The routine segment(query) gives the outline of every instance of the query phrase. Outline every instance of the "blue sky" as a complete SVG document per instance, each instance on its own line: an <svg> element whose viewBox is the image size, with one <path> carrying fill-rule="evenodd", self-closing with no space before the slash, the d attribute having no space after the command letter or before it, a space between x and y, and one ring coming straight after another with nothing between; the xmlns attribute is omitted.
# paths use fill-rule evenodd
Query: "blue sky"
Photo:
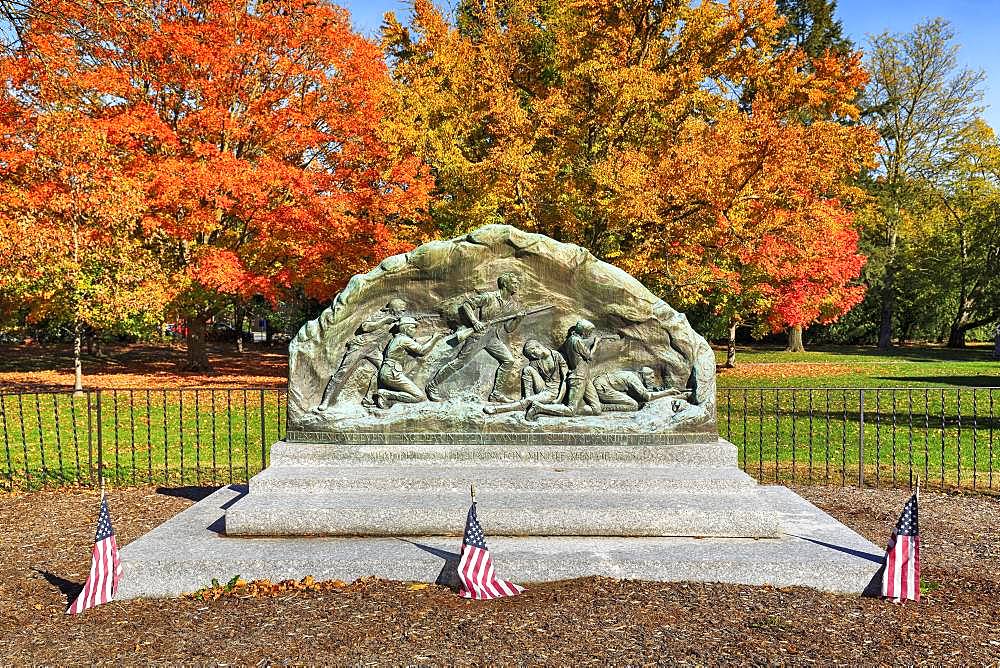
<svg viewBox="0 0 1000 668"><path fill-rule="evenodd" d="M985 70L986 80L984 104L989 106L983 115L994 129L1000 131L1000 0L914 0L891 2L883 0L838 0L838 15L850 37L859 45L867 43L867 35L879 34L885 30L893 32L906 32L923 19L941 16L951 21L961 47L960 58L965 66ZM408 16L408 3L400 0L339 0L338 4L345 6L351 11L355 28L365 34L372 35L377 32L385 11L394 11L403 19ZM446 6L452 4L445 0L439 3Z"/></svg>

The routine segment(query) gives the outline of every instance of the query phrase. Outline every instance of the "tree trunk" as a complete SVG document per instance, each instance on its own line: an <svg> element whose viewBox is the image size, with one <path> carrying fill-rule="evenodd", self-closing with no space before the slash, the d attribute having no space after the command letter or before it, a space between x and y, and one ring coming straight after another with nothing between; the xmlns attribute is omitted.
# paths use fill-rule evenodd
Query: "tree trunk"
<svg viewBox="0 0 1000 668"><path fill-rule="evenodd" d="M889 350L892 346L892 325L894 306L892 296L883 296L881 312L881 317L878 346L878 350Z"/></svg>
<svg viewBox="0 0 1000 668"><path fill-rule="evenodd" d="M736 321L731 321L728 334L726 361L724 366L727 368L734 368L736 364L736 347L737 325Z"/></svg>
<svg viewBox="0 0 1000 668"><path fill-rule="evenodd" d="M997 324L995 335L993 355L993 359L1000 360L1000 323Z"/></svg>
<svg viewBox="0 0 1000 668"><path fill-rule="evenodd" d="M237 333L237 337L236 344L238 353L243 353L244 351L243 332L245 323L246 309L237 304L234 307L234 327Z"/></svg>
<svg viewBox="0 0 1000 668"><path fill-rule="evenodd" d="M970 328L969 324L971 311L975 304L970 297L970 292L966 275L968 256L968 246L966 238L964 219L956 215L958 224L959 254L961 262L958 274L960 282L958 308L951 325L946 348L966 348L966 333Z"/></svg>
<svg viewBox="0 0 1000 668"><path fill-rule="evenodd" d="M80 325L74 326L74 343L73 347L74 357L74 397L83 393L82 378L81 341L82 343L81 330Z"/></svg>
<svg viewBox="0 0 1000 668"><path fill-rule="evenodd" d="M95 336L93 332L88 330L85 339L86 351L88 355L94 355L95 349Z"/></svg>
<svg viewBox="0 0 1000 668"><path fill-rule="evenodd" d="M900 334L898 340L898 345L902 347L910 340L915 323L909 322L904 324L900 328Z"/></svg>
<svg viewBox="0 0 1000 668"><path fill-rule="evenodd" d="M207 327L207 317L200 315L189 319L185 323L187 327L186 335L187 357L185 369L189 371L210 371L211 367L208 357L205 339Z"/></svg>
<svg viewBox="0 0 1000 668"><path fill-rule="evenodd" d="M893 319L895 308L895 268L891 261L887 267L882 292L881 316L878 345L878 350L889 350L892 346ZM890 253L895 249L894 239L890 241Z"/></svg>
<svg viewBox="0 0 1000 668"><path fill-rule="evenodd" d="M800 325L795 325L788 330L788 344L786 348L786 352L795 352L797 353L806 352L803 344L803 327Z"/></svg>
<svg viewBox="0 0 1000 668"><path fill-rule="evenodd" d="M966 348L966 334L967 330L963 327L961 323L954 322L950 330L946 347L951 348Z"/></svg>
<svg viewBox="0 0 1000 668"><path fill-rule="evenodd" d="M74 332L74 396L79 396L83 393L82 380L81 342L82 326L79 308L79 303L75 303ZM72 243L74 264L79 261L79 233L77 219L74 217L72 225Z"/></svg>
<svg viewBox="0 0 1000 668"><path fill-rule="evenodd" d="M265 342L267 346L271 346L273 342L273 333L269 319L264 319L265 331Z"/></svg>
<svg viewBox="0 0 1000 668"><path fill-rule="evenodd" d="M963 286L963 288L959 299L958 310L951 324L946 347L951 348L964 348L966 345L966 333L975 325L972 321L970 314L975 306L975 302L968 297Z"/></svg>
<svg viewBox="0 0 1000 668"><path fill-rule="evenodd" d="M94 336L94 355L99 358L104 358L105 354L102 346L102 342L99 335L95 333Z"/></svg>

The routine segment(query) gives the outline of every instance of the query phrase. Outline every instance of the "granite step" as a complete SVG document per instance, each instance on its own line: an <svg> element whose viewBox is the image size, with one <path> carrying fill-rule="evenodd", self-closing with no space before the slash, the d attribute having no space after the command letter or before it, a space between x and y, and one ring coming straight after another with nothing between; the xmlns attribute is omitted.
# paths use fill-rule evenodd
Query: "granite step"
<svg viewBox="0 0 1000 668"><path fill-rule="evenodd" d="M579 444L565 445L525 444L461 445L441 443L398 445L354 445L276 442L270 450L270 464L274 466L365 466L409 462L455 466L506 463L585 465L626 464L647 465L682 464L708 466L737 466L737 447L722 439L701 443L658 445L609 445L602 442L594 443L581 436Z"/></svg>
<svg viewBox="0 0 1000 668"><path fill-rule="evenodd" d="M874 545L784 487L761 487L758 494L778 513L784 534L775 539L652 537L504 537L491 534L485 507L481 510L488 543L499 575L531 587L532 583L598 575L608 577L644 580L720 582L782 587L801 586L857 595L872 582L883 560L884 547ZM129 541L121 550L123 572L116 598L176 596L206 586L213 578L223 582L238 574L245 579L300 579L308 575L320 580L352 580L368 576L408 581L453 583L462 538L456 536L407 539L368 537L237 538L221 533L225 511L245 493L245 486L224 487L136 540Z"/></svg>
<svg viewBox="0 0 1000 668"><path fill-rule="evenodd" d="M622 536L771 537L778 534L778 515L762 501L755 487L738 493L593 490L563 492L483 489L477 493L480 520L491 535L520 536ZM390 536L462 535L469 499L468 490L374 490L368 493L338 492L287 494L273 493L251 493L226 510L225 534L236 536Z"/></svg>
<svg viewBox="0 0 1000 668"><path fill-rule="evenodd" d="M735 467L696 467L687 465L641 466L634 465L571 467L548 465L473 465L458 467L445 467L420 464L387 464L379 466L271 466L252 478L249 485L251 493L317 493L353 491L367 493L385 490L466 491L473 482L480 492L511 490L562 492L589 490L610 490L644 492L714 492L736 491L756 486L756 481Z"/></svg>

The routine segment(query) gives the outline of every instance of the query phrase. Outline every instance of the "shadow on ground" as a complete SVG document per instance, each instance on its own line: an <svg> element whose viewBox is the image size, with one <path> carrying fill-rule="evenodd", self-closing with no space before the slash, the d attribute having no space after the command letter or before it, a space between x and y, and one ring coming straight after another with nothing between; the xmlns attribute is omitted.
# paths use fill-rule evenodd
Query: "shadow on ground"
<svg viewBox="0 0 1000 668"><path fill-rule="evenodd" d="M65 596L67 608L79 595L83 589L83 585L78 583L67 580L53 573L44 570L34 569L36 573L40 574L48 582L59 590Z"/></svg>
<svg viewBox="0 0 1000 668"><path fill-rule="evenodd" d="M157 494L179 498L183 498L195 502L202 500L219 489L219 486L182 486L180 487L159 487L155 490Z"/></svg>
<svg viewBox="0 0 1000 668"><path fill-rule="evenodd" d="M435 581L435 584L445 586L450 588L457 592L461 587L462 584L457 570L461 557L460 553L452 552L413 541L403 538L397 540L408 543L443 560L442 568Z"/></svg>
<svg viewBox="0 0 1000 668"><path fill-rule="evenodd" d="M876 380L929 384L936 384L950 386L985 388L990 387L1000 387L1000 363L998 363L998 375L952 375L930 376L876 376Z"/></svg>

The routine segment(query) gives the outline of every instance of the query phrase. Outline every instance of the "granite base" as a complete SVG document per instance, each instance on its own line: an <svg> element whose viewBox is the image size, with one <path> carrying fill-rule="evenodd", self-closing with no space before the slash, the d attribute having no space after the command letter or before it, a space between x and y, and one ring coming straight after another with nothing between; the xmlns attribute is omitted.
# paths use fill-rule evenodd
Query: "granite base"
<svg viewBox="0 0 1000 668"><path fill-rule="evenodd" d="M628 537L504 537L493 534L484 514L484 526L499 575L525 584L590 576L659 581L692 581L781 586L805 586L832 592L859 594L872 585L882 563L883 551L785 487L759 487L760 496L779 514L783 533L772 539ZM245 579L300 579L307 576L348 581L367 576L398 580L453 584L461 539L456 536L408 537L344 537L244 538L225 535L225 511L246 493L245 485L223 488L121 549L123 570L117 598L168 597L198 590L214 578L224 582L237 574ZM455 514L464 519L465 506L455 508Z"/></svg>

